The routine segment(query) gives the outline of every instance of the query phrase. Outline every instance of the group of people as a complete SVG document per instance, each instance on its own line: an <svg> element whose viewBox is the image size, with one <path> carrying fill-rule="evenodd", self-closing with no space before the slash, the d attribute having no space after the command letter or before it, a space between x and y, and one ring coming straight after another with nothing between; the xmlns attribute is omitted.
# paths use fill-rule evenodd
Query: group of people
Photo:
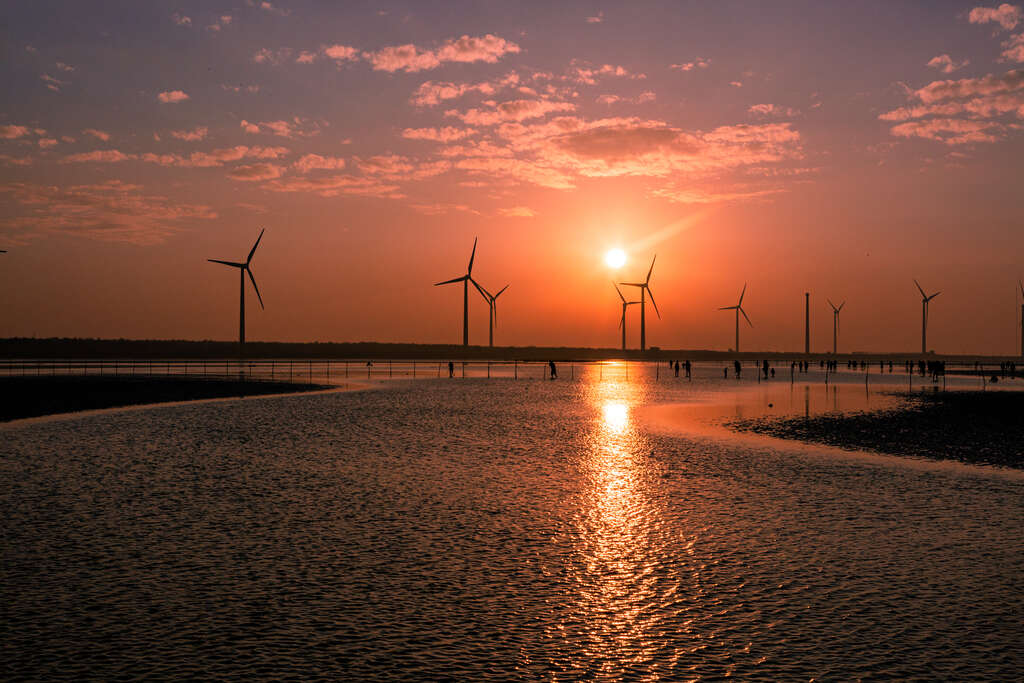
<svg viewBox="0 0 1024 683"><path fill-rule="evenodd" d="M669 361L670 368L674 369L674 375L677 379L680 375L680 369L683 368L685 372L685 379L691 379L691 367L692 369L691 361L687 360L681 364L679 360L674 361Z"/></svg>

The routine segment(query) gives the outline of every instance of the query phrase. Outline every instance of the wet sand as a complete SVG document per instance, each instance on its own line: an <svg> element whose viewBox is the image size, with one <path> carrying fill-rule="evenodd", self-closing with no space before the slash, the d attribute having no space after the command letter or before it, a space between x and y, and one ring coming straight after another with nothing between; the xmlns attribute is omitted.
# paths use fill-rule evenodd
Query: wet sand
<svg viewBox="0 0 1024 683"><path fill-rule="evenodd" d="M735 430L850 449L867 450L896 455L956 460L967 463L1024 468L1024 429L1020 420L1024 412L1024 392L947 391L931 393L893 394L904 402L898 407L866 412L818 414L807 417L762 417L727 421L726 426Z"/></svg>
<svg viewBox="0 0 1024 683"><path fill-rule="evenodd" d="M96 376L90 377L28 376L0 378L0 422L63 413L136 405L208 399L290 393L332 388L324 385L261 380L209 379L186 377Z"/></svg>

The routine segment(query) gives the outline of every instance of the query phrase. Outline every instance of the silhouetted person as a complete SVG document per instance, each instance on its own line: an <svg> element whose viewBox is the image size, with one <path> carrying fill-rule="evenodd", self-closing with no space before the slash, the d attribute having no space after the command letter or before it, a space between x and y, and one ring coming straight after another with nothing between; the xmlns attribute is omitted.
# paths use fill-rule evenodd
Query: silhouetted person
<svg viewBox="0 0 1024 683"><path fill-rule="evenodd" d="M727 367L723 367L723 378L727 379L728 377L728 367L726 366Z"/></svg>
<svg viewBox="0 0 1024 683"><path fill-rule="evenodd" d="M767 379L769 375L769 364L767 360L764 360L762 364L762 369L764 376L765 379Z"/></svg>
<svg viewBox="0 0 1024 683"><path fill-rule="evenodd" d="M448 364L449 377L452 378L454 377L454 363L451 361L449 361Z"/></svg>
<svg viewBox="0 0 1024 683"><path fill-rule="evenodd" d="M691 379L691 361L687 360L686 362L685 360L685 375L687 379Z"/></svg>
<svg viewBox="0 0 1024 683"><path fill-rule="evenodd" d="M557 370L554 361L549 361L549 365L550 379L553 380L557 379Z"/></svg>
<svg viewBox="0 0 1024 683"><path fill-rule="evenodd" d="M674 374L675 378L679 377L680 368L680 364L678 360L674 362Z"/></svg>
<svg viewBox="0 0 1024 683"><path fill-rule="evenodd" d="M742 367L740 361L736 360L734 363L734 374L738 380L741 376L741 369Z"/></svg>
<svg viewBox="0 0 1024 683"><path fill-rule="evenodd" d="M775 377L775 369L773 366L770 370L771 379Z"/></svg>
<svg viewBox="0 0 1024 683"><path fill-rule="evenodd" d="M893 371L893 364L891 360L888 363L888 371L891 375Z"/></svg>

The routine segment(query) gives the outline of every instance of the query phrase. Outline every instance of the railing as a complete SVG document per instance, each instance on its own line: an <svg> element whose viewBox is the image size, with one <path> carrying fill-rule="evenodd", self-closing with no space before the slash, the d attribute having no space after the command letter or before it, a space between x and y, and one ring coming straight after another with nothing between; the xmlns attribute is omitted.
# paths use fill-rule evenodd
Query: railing
<svg viewBox="0 0 1024 683"><path fill-rule="evenodd" d="M217 379L271 380L325 384L337 384L360 379L425 379L449 377L449 362L431 360L329 359L0 359L0 376L170 376ZM650 379L675 378L674 371L666 361L558 361L556 367L560 379L588 378L625 380L642 376ZM504 378L516 380L549 378L549 366L547 361L474 361L452 361L451 376L458 378ZM866 362L865 367L848 368L842 360L837 370L839 374L857 373L882 379L908 375L903 363L894 363L890 373L887 364ZM723 377L722 368L728 369L727 377L734 378L732 361L701 361L693 364L694 373L708 378ZM974 362L947 362L946 367L948 373L975 374ZM778 379L791 379L790 360L771 362ZM760 378L758 362L745 361L743 378ZM979 375L1001 374L999 365L981 365ZM810 372L823 374L823 368L813 361L809 368ZM795 379L806 379L807 374L795 372ZM919 371L916 364L908 380ZM685 380L685 371L680 371L680 377Z"/></svg>

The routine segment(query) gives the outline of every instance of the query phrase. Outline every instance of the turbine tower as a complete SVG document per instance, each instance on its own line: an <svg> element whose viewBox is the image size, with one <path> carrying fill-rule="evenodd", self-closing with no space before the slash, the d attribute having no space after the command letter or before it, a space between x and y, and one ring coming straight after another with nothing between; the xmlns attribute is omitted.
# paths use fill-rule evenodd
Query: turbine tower
<svg viewBox="0 0 1024 683"><path fill-rule="evenodd" d="M496 325L496 303L497 299L509 286L508 284L496 293L492 295L474 280L471 280L475 287L488 303L489 307L489 346L493 348L493 330Z"/></svg>
<svg viewBox="0 0 1024 683"><path fill-rule="evenodd" d="M1021 310L1021 357L1024 358L1024 283L1020 279L1018 282L1020 289L1022 297Z"/></svg>
<svg viewBox="0 0 1024 683"><path fill-rule="evenodd" d="M474 243L466 274L462 276L434 284L438 286L460 282L463 282L463 298L464 308L463 331L463 346L469 346L468 323L468 285L470 281L476 284L472 279L471 273L475 256L475 251L477 243L477 238L474 238Z"/></svg>
<svg viewBox="0 0 1024 683"><path fill-rule="evenodd" d="M617 284L613 282L613 284L622 302L622 313L619 326L622 331L622 350L626 351L626 327L625 323L627 308L627 306L642 303L638 301L627 301L619 289Z"/></svg>
<svg viewBox="0 0 1024 683"><path fill-rule="evenodd" d="M739 353L739 315L742 314L750 327L752 327L752 323L746 313L742 308L742 302L747 285L745 282L737 305L728 307L722 307L718 310L735 310L735 352Z"/></svg>
<svg viewBox="0 0 1024 683"><path fill-rule="evenodd" d="M837 307L832 303L830 299L826 299L833 310L833 355L836 355L837 351L837 336L839 325L839 316L840 312L845 305L845 300Z"/></svg>
<svg viewBox="0 0 1024 683"><path fill-rule="evenodd" d="M927 347L926 340L928 313L930 301L939 295L941 291L935 293L929 296L924 291L918 282L914 278L914 282L922 296L922 353L923 355L927 353Z"/></svg>
<svg viewBox="0 0 1024 683"><path fill-rule="evenodd" d="M805 354L809 354L809 297L809 292L805 292Z"/></svg>
<svg viewBox="0 0 1024 683"><path fill-rule="evenodd" d="M646 348L645 325L645 319L646 297L649 294L657 315L660 320L660 314L652 291L650 290L649 283L656 258L655 254L645 281L641 283L627 283L629 282L619 283L625 286L632 286L640 288L641 292L641 301L640 299L641 310L640 350L644 352Z"/></svg>
<svg viewBox="0 0 1024 683"><path fill-rule="evenodd" d="M250 263L266 229L261 229L260 234L249 253L245 262L243 263L212 259L208 259L208 261L238 268L240 273L240 298L239 321L239 335L240 353L244 354L245 334L245 275L248 274L258 298L261 308L264 308L262 300L257 285L250 267Z"/></svg>

